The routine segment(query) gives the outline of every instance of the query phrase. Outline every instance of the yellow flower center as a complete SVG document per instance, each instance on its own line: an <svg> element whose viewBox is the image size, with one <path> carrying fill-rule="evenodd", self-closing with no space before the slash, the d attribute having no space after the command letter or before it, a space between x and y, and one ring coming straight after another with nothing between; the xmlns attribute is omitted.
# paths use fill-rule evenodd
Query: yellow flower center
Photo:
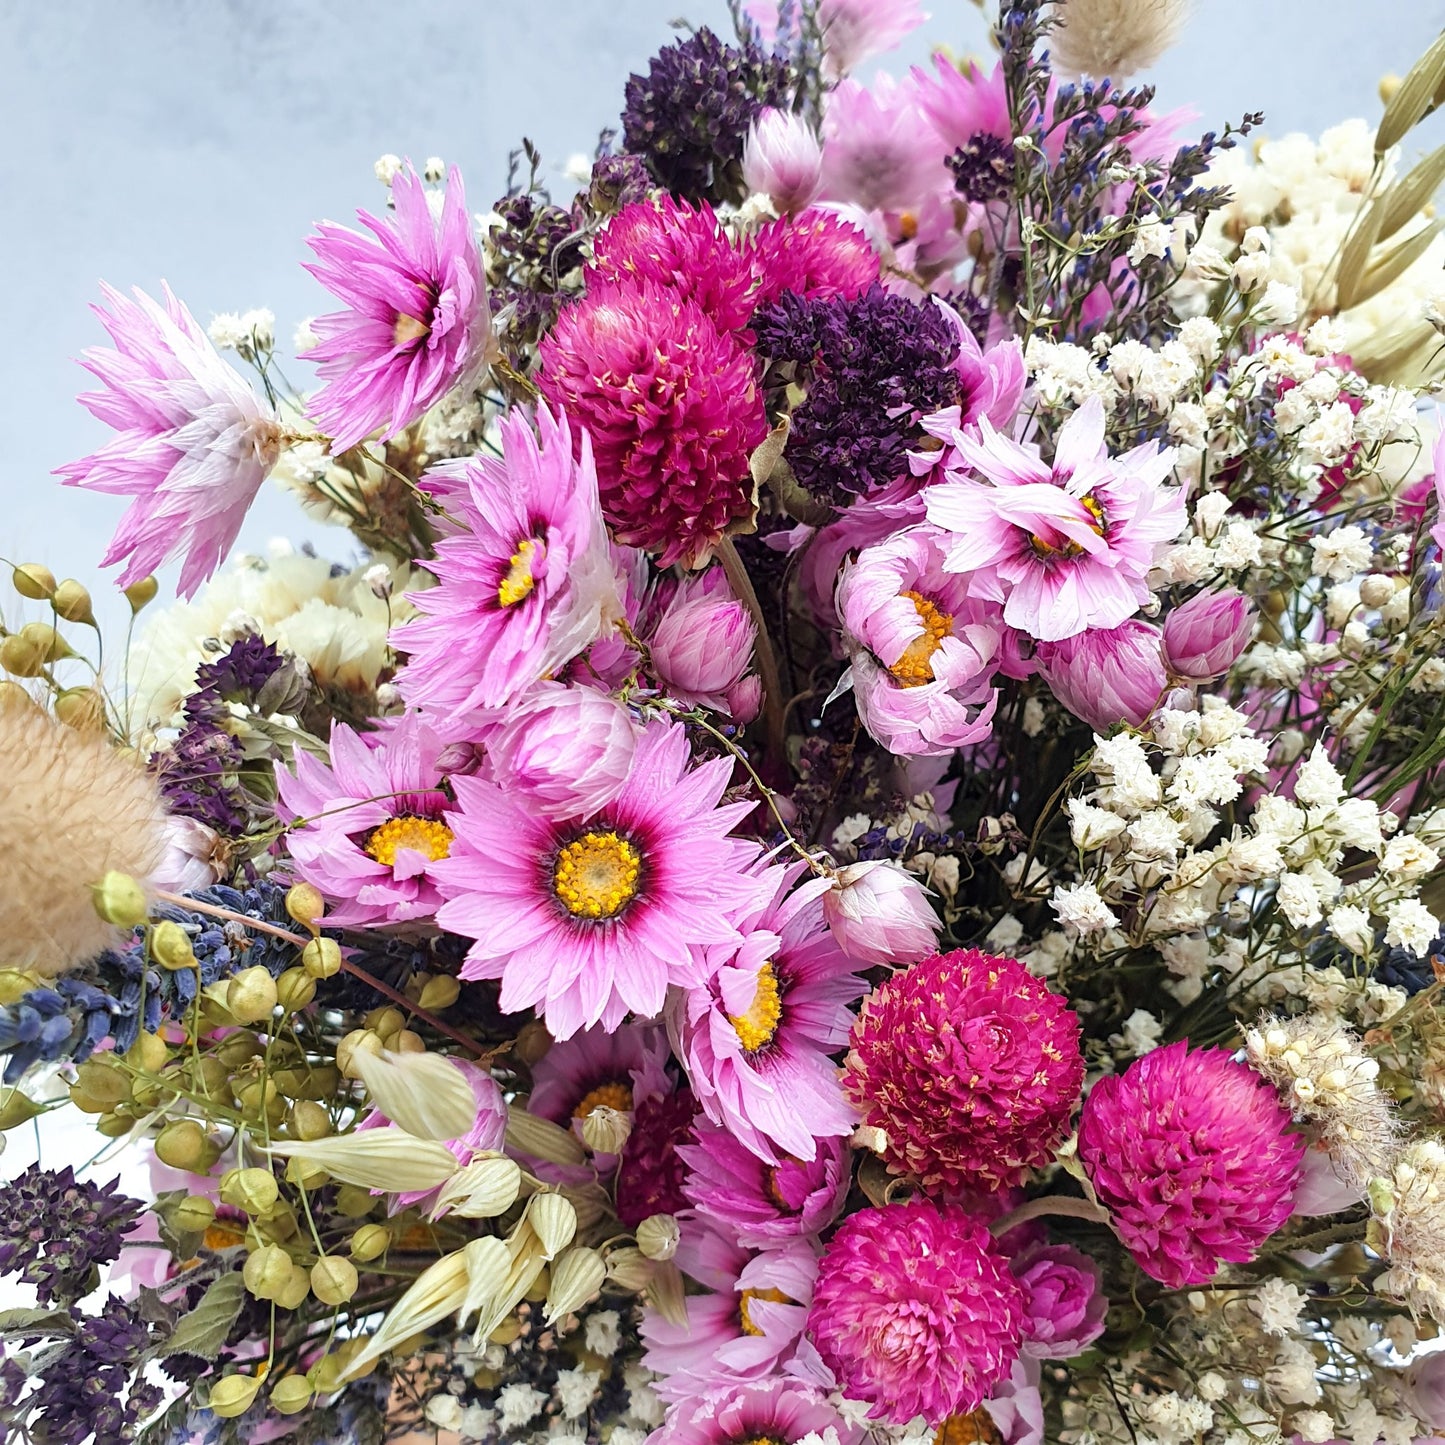
<svg viewBox="0 0 1445 1445"><path fill-rule="evenodd" d="M739 1310L741 1326L744 1333L751 1336L760 1336L764 1331L752 1321L749 1308L750 1301L757 1299L780 1303L793 1303L789 1296L774 1288L760 1289L746 1289L742 1291L739 1304Z"/></svg>
<svg viewBox="0 0 1445 1445"><path fill-rule="evenodd" d="M910 643L896 663L890 669L893 676L906 688L933 682L934 676L931 659L943 640L952 633L952 617L942 611L931 601L919 593L911 590L899 594L911 600L925 630L923 634Z"/></svg>
<svg viewBox="0 0 1445 1445"><path fill-rule="evenodd" d="M206 1248L218 1251L245 1243L246 1236L244 1230L236 1228L222 1221L213 1221L203 1232L203 1243Z"/></svg>
<svg viewBox="0 0 1445 1445"><path fill-rule="evenodd" d="M539 546L538 541L532 538L523 538L509 560L509 566L498 588L498 603L503 607L510 607L524 599L534 589L536 581L533 569Z"/></svg>
<svg viewBox="0 0 1445 1445"><path fill-rule="evenodd" d="M398 314L394 324L393 337L394 345L400 347L427 336L430 330L429 324L421 319L404 314Z"/></svg>
<svg viewBox="0 0 1445 1445"><path fill-rule="evenodd" d="M763 964L756 977L756 991L748 1009L743 1015L729 1016L743 1050L748 1053L755 1053L771 1041L778 1030L782 1010L778 982L772 964Z"/></svg>
<svg viewBox="0 0 1445 1445"><path fill-rule="evenodd" d="M620 1081L611 1081L603 1084L593 1089L582 1098L573 1110L573 1119L584 1120L597 1108L608 1107L620 1112L630 1112L633 1107L632 1089L629 1085Z"/></svg>
<svg viewBox="0 0 1445 1445"><path fill-rule="evenodd" d="M433 862L447 858L454 835L443 822L414 815L401 815L391 819L371 832L364 846L365 851L377 861L387 866L394 866L399 850L405 849L419 852Z"/></svg>
<svg viewBox="0 0 1445 1445"><path fill-rule="evenodd" d="M763 1434L755 1434L735 1440L731 1445L791 1445L791 1442L785 1440L780 1437L775 1437Z"/></svg>
<svg viewBox="0 0 1445 1445"><path fill-rule="evenodd" d="M1043 558L1058 557L1070 559L1083 555L1083 549L1079 544L1067 539L1052 543L1036 534L1032 534L1030 540L1035 554ZM1091 493L1080 499L1082 505L1092 518L1091 529L1102 538L1106 530L1106 517L1102 506Z"/></svg>
<svg viewBox="0 0 1445 1445"><path fill-rule="evenodd" d="M982 1406L970 1413L953 1415L947 1418L937 1430L933 1445L1000 1445L1001 1435L987 1409Z"/></svg>
<svg viewBox="0 0 1445 1445"><path fill-rule="evenodd" d="M553 889L560 902L574 916L601 919L613 918L637 895L642 856L635 845L612 831L586 833L561 849L554 866Z"/></svg>

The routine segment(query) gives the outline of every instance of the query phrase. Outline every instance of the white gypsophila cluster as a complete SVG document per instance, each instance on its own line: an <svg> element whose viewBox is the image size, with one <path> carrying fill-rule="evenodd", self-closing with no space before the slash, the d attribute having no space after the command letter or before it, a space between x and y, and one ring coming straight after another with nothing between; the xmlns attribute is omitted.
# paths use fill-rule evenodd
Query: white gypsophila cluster
<svg viewBox="0 0 1445 1445"><path fill-rule="evenodd" d="M285 652L306 662L322 688L371 693L391 659L386 642L389 628L412 614L404 592L425 582L409 568L367 561L349 569L293 548L287 543L273 541L265 558L242 556L188 602L180 602L156 614L133 645L128 666L129 725L136 735L178 724L180 707L194 686L197 666L212 660L246 632L257 633ZM366 575L376 565L386 565L391 576L391 596L379 597Z"/></svg>
<svg viewBox="0 0 1445 1445"><path fill-rule="evenodd" d="M1436 1139L1419 1139L1406 1146L1388 1173L1372 1181L1368 1192L1373 1213L1368 1241L1390 1262L1390 1268L1375 1281L1377 1293L1402 1301L1415 1312L1426 1312L1438 1320L1445 1320L1445 1148Z"/></svg>
<svg viewBox="0 0 1445 1445"><path fill-rule="evenodd" d="M268 308L256 308L240 313L222 313L215 316L207 328L208 339L221 351L233 351L247 359L271 350L275 344L275 314Z"/></svg>
<svg viewBox="0 0 1445 1445"><path fill-rule="evenodd" d="M1216 153L1204 183L1228 187L1231 201L1208 216L1200 241L1243 265L1245 278L1263 287L1275 281L1295 289L1310 315L1337 313L1339 251L1363 204L1389 186L1398 172L1398 155L1392 151L1375 174L1374 132L1366 122L1355 118L1322 133L1317 141L1301 134ZM1439 300L1445 241L1437 236L1411 264L1368 299L1338 314L1342 350L1366 376L1380 374L1412 384L1423 382L1438 369L1429 311ZM1430 219L1423 212L1404 222L1396 241L1403 246L1428 227ZM1253 230L1265 231L1270 245L1248 257L1239 241Z"/></svg>
<svg viewBox="0 0 1445 1445"><path fill-rule="evenodd" d="M1327 1151L1341 1176L1360 1189L1385 1167L1394 1147L1397 1132L1390 1100L1378 1084L1379 1063L1364 1054L1354 1033L1328 1014L1313 1012L1292 1018L1268 1016L1246 1034L1246 1049L1251 1065L1275 1086L1296 1119L1307 1124Z"/></svg>

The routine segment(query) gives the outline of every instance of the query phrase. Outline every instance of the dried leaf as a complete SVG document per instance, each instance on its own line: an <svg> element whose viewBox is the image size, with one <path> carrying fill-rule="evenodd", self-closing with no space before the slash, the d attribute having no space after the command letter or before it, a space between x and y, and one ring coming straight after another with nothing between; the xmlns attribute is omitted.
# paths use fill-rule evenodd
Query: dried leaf
<svg viewBox="0 0 1445 1445"><path fill-rule="evenodd" d="M1343 310L1354 304L1356 292L1369 262L1383 216L1383 209L1377 204L1368 201L1360 212L1342 248L1337 271L1337 308Z"/></svg>
<svg viewBox="0 0 1445 1445"><path fill-rule="evenodd" d="M42 1335L70 1335L73 1327L71 1317L67 1312L40 1308L18 1308L0 1311L0 1334L19 1333Z"/></svg>
<svg viewBox="0 0 1445 1445"><path fill-rule="evenodd" d="M678 1327L684 1327L688 1324L685 1302L685 1290L682 1276L676 1265L671 1262L656 1262L646 1291L649 1302L668 1323Z"/></svg>
<svg viewBox="0 0 1445 1445"><path fill-rule="evenodd" d="M1377 240L1382 241L1390 237L1428 205L1445 178L1445 146L1441 146L1419 163L1406 175L1395 182L1376 203L1383 211L1377 233Z"/></svg>
<svg viewBox="0 0 1445 1445"><path fill-rule="evenodd" d="M1365 302L1391 284L1425 253L1442 228L1440 222L1432 222L1391 250L1384 253L1374 260L1359 281L1350 304L1357 305Z"/></svg>
<svg viewBox="0 0 1445 1445"><path fill-rule="evenodd" d="M872 1154L864 1155L858 1171L858 1184L874 1207L881 1207L888 1202L888 1191L894 1179L878 1156Z"/></svg>
<svg viewBox="0 0 1445 1445"><path fill-rule="evenodd" d="M156 1357L162 1357L182 1353L198 1356L207 1360L215 1360L233 1327L245 1300L246 1292L241 1272L235 1271L218 1277L207 1289L195 1309L182 1317L170 1337L155 1350Z"/></svg>
<svg viewBox="0 0 1445 1445"><path fill-rule="evenodd" d="M1411 130L1428 111L1445 84L1445 32L1443 32L1409 71L1386 106L1375 140L1375 154L1381 157Z"/></svg>

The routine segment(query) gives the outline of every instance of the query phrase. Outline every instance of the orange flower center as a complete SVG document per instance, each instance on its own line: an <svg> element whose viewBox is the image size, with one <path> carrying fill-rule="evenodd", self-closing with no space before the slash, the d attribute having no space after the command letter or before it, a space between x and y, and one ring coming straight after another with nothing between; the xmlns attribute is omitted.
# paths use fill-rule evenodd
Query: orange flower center
<svg viewBox="0 0 1445 1445"><path fill-rule="evenodd" d="M899 594L911 601L925 630L923 634L910 643L901 656L890 668L892 675L905 687L919 686L934 681L934 674L931 659L945 638L952 634L952 617L942 611L931 601L919 593L911 590Z"/></svg>
<svg viewBox="0 0 1445 1445"><path fill-rule="evenodd" d="M933 1445L1001 1445L1001 1436L991 1416L982 1405L970 1413L953 1415L947 1418L937 1430Z"/></svg>
<svg viewBox="0 0 1445 1445"><path fill-rule="evenodd" d="M421 319L404 314L398 314L394 323L393 336L394 346L401 347L427 336L431 330L429 324Z"/></svg>
<svg viewBox="0 0 1445 1445"><path fill-rule="evenodd" d="M749 1308L750 1301L759 1299L779 1303L794 1303L789 1296L774 1288L760 1289L746 1289L742 1291L739 1303L741 1327L744 1333L751 1336L760 1336L764 1331L752 1321Z"/></svg>
<svg viewBox="0 0 1445 1445"><path fill-rule="evenodd" d="M581 1099L574 1109L572 1116L575 1120L584 1120L598 1107L607 1107L622 1112L630 1112L634 1107L631 1086L621 1081L611 1081L594 1088Z"/></svg>
<svg viewBox="0 0 1445 1445"><path fill-rule="evenodd" d="M447 858L454 836L451 830L440 821L413 815L402 815L392 818L372 831L363 849L377 861L387 866L393 866L399 851L404 849L419 852L433 862Z"/></svg>
<svg viewBox="0 0 1445 1445"><path fill-rule="evenodd" d="M1083 554L1083 547L1065 537L1052 542L1033 533L1030 539L1035 554L1044 558L1075 558ZM1079 500L1092 519L1091 528L1100 538L1106 535L1106 517L1102 506L1091 493Z"/></svg>

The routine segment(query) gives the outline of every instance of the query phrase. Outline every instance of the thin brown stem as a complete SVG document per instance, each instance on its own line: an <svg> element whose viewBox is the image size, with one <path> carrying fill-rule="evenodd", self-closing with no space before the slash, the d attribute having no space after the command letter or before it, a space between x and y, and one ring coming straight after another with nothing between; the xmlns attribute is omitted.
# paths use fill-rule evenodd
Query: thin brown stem
<svg viewBox="0 0 1445 1445"><path fill-rule="evenodd" d="M990 1230L996 1237L1000 1237L1019 1225L1040 1217L1051 1216L1071 1217L1095 1223L1108 1223L1108 1215L1100 1206L1087 1200L1071 1196L1044 1196L1027 1201L990 1224Z"/></svg>
<svg viewBox="0 0 1445 1445"><path fill-rule="evenodd" d="M763 707L767 751L776 764L781 765L785 758L782 684L775 651L759 599L744 565L731 539L724 537L717 546L716 553L734 593L748 610L754 621L757 633L756 652L764 696Z"/></svg>

